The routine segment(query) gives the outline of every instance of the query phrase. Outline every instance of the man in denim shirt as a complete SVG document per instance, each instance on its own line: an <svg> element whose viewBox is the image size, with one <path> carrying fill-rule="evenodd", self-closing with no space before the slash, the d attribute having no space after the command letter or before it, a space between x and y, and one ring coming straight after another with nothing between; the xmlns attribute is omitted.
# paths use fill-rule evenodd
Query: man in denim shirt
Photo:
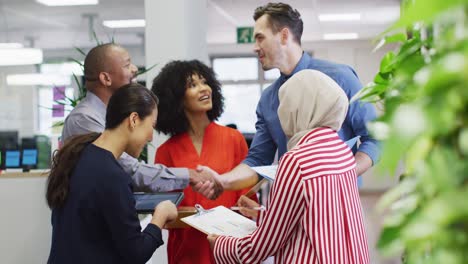
<svg viewBox="0 0 468 264"><path fill-rule="evenodd" d="M242 163L231 171L219 178L225 189L238 189L252 185L259 179L250 167L268 165L272 164L277 149L279 159L287 150L286 145L288 140L283 132L278 118L277 111L279 105L278 92L283 83L294 74L304 69L312 69L320 71L326 74L339 84L349 98L356 94L362 86L354 70L349 66L311 58L308 54L303 51L301 45L301 37L303 29L303 23L298 11L293 9L289 5L281 3L270 3L256 9L254 15L255 24L254 31L255 43L254 50L257 54L264 70L278 68L282 75L269 87L263 92L256 110L257 115L256 132L251 145L248 156ZM376 117L375 109L370 103L355 102L350 105L344 124L339 132L340 137L345 141L360 135L361 145L353 148L357 165L357 174L360 175L372 166L378 160L379 152L378 142L371 138L366 128L366 123Z"/></svg>

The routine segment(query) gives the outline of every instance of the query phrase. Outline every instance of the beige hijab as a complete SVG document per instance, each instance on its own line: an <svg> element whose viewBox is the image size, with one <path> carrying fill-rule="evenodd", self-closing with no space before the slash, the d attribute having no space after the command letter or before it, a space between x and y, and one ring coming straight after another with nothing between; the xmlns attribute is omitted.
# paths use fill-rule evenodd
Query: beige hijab
<svg viewBox="0 0 468 264"><path fill-rule="evenodd" d="M288 150L294 147L303 136L314 128L323 127L328 127L336 131L340 129L346 115L348 107L348 99L345 93L336 82L326 75L316 70L302 70L294 75L279 88L279 102L278 115L283 130L287 137L290 138L287 144Z"/></svg>

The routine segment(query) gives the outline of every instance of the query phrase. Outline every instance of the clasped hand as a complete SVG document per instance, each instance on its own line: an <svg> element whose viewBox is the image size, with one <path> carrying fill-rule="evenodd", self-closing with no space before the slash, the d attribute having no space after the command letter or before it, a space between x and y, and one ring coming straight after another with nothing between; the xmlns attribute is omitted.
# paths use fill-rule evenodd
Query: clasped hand
<svg viewBox="0 0 468 264"><path fill-rule="evenodd" d="M209 199L213 200L220 196L224 190L223 186L219 180L219 174L210 168L205 166L198 165L197 170L190 170L190 184L193 190L200 193Z"/></svg>

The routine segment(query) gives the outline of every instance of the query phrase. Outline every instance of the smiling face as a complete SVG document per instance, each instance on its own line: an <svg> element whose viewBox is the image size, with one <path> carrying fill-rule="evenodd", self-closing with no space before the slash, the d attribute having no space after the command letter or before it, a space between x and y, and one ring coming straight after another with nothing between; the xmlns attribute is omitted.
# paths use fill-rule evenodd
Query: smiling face
<svg viewBox="0 0 468 264"><path fill-rule="evenodd" d="M130 131L129 142L125 152L132 156L136 158L140 155L143 149L147 143L153 141L153 131L156 126L157 114L158 114L156 106L151 114L142 119L134 112L130 115L129 120Z"/></svg>
<svg viewBox="0 0 468 264"><path fill-rule="evenodd" d="M119 46L113 46L108 54L109 66L109 73L111 80L110 88L115 91L117 89L123 86L132 82L136 76L137 71L137 67L132 63L129 53L123 48Z"/></svg>
<svg viewBox="0 0 468 264"><path fill-rule="evenodd" d="M212 91L210 86L206 82L205 78L197 74L192 74L191 77L187 78L186 85L185 95L183 100L184 108L186 113L199 113L201 112L206 113L212 109Z"/></svg>
<svg viewBox="0 0 468 264"><path fill-rule="evenodd" d="M280 63L281 59L281 36L280 32L274 33L272 29L268 19L268 15L264 15L256 20L254 28L254 37L255 39L254 52L257 53L259 60L262 65L262 69L266 71L275 68L279 68Z"/></svg>

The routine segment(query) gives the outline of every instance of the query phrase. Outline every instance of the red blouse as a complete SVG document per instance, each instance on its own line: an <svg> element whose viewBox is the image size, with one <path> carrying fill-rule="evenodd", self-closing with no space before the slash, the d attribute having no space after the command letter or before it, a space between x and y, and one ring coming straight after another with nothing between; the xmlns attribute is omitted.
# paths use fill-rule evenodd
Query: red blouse
<svg viewBox="0 0 468 264"><path fill-rule="evenodd" d="M236 130L211 122L205 130L202 147L200 156L197 152L187 132L172 137L159 147L156 153L155 162L163 164L169 167L186 167L194 170L198 165L208 166L220 174L230 171L242 161L246 157L248 150L245 140L241 133ZM169 231L168 247L168 260L169 264L200 263L215 263L212 257L208 242L204 233L192 228L186 228L182 229L173 229ZM240 196L248 190L236 191L224 191L222 195L215 200L209 200L200 194L193 191L191 187L184 188L184 198L180 205L183 206L193 206L198 203L206 209L212 208L221 205L228 207L235 205Z"/></svg>

